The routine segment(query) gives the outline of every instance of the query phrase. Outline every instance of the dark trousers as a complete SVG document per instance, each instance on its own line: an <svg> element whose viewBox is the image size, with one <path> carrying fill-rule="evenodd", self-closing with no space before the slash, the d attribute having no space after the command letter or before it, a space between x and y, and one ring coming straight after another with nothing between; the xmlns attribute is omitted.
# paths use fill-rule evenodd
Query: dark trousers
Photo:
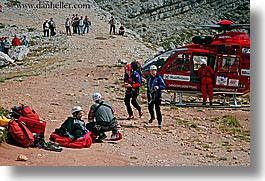
<svg viewBox="0 0 265 181"><path fill-rule="evenodd" d="M115 25L110 25L110 35L113 30L113 32L114 36L115 34Z"/></svg>
<svg viewBox="0 0 265 181"><path fill-rule="evenodd" d="M67 36L68 34L71 35L71 31L70 26L66 26L66 30Z"/></svg>
<svg viewBox="0 0 265 181"><path fill-rule="evenodd" d="M51 32L51 36L55 36L56 32L55 34L55 28L50 28Z"/></svg>
<svg viewBox="0 0 265 181"><path fill-rule="evenodd" d="M118 132L117 125L116 121L111 123L109 124L111 125L99 124L101 123L91 122L86 124L86 128L94 134L98 136L99 135L101 134L99 133L109 132L107 131L112 131L113 134L117 134ZM100 125L100 129L98 129L94 126L99 125Z"/></svg>
<svg viewBox="0 0 265 181"><path fill-rule="evenodd" d="M133 114L132 107L131 109L131 104L139 111L141 111L141 107L139 105L137 101L138 93L132 92L134 93L129 94L125 94L125 96L124 100L127 110L129 116L132 116Z"/></svg>
<svg viewBox="0 0 265 181"><path fill-rule="evenodd" d="M160 125L162 122L162 116L160 108L161 102L161 97L157 96L159 97L157 97L153 100L151 102L151 98L148 98L148 108L151 118L155 118L154 109L155 106L155 109L158 122Z"/></svg>
<svg viewBox="0 0 265 181"><path fill-rule="evenodd" d="M9 52L9 48L3 48L3 53L7 54L7 56Z"/></svg>

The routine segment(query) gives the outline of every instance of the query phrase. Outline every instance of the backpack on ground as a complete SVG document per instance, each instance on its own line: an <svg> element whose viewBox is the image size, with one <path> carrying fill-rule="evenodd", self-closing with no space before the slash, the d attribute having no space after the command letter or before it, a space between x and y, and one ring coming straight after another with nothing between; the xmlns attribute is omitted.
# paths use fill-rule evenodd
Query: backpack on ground
<svg viewBox="0 0 265 181"><path fill-rule="evenodd" d="M39 116L36 111L25 105L20 105L22 106L13 106L11 115L20 122L25 124L29 130L33 133L38 135L40 137L44 138L45 130L46 126L46 122L41 120Z"/></svg>
<svg viewBox="0 0 265 181"><path fill-rule="evenodd" d="M20 146L25 147L29 147L34 145L34 136L32 132L26 127L26 125L22 123L15 119L12 119L8 124L8 130L9 134L14 141Z"/></svg>

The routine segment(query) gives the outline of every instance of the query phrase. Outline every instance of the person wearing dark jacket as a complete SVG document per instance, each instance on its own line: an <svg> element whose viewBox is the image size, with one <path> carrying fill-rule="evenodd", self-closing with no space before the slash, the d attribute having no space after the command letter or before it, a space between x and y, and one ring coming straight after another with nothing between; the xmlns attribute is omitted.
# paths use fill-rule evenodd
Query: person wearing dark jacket
<svg viewBox="0 0 265 181"><path fill-rule="evenodd" d="M74 106L72 109L72 117L68 117L64 122L59 129L55 129L55 133L61 136L65 137L69 137L73 140L83 138L85 134L89 132L86 128L85 123L82 119L82 108L79 106Z"/></svg>
<svg viewBox="0 0 265 181"><path fill-rule="evenodd" d="M117 141L121 139L122 139L122 135L119 132L117 128L117 122L115 117L114 116L114 109L111 104L102 100L102 97L100 93L94 93L92 96L93 101L95 102L91 107L88 115L88 119L89 123L86 124L86 128L93 133L96 137L94 141L95 142L101 142L107 137L105 133L105 132L112 131L112 134L110 139L113 141Z"/></svg>
<svg viewBox="0 0 265 181"><path fill-rule="evenodd" d="M162 93L161 90L163 90L167 87L166 86L163 79L162 78L158 73L157 75L157 68L155 65L151 65L150 68L150 75L147 80L147 89L148 105L148 109L151 117L149 121L149 123L152 123L155 118L154 110L153 110L155 105L155 109L158 122L158 128L162 128L162 116L160 108L161 102Z"/></svg>
<svg viewBox="0 0 265 181"><path fill-rule="evenodd" d="M139 94L139 89L141 85L141 78L138 72L136 71L132 71L132 66L131 64L127 64L125 67L124 82L124 86L126 89L126 91L124 101L127 109L128 115L129 115L127 119L129 120L134 118L133 112L130 104L132 103L133 106L138 110L139 116L140 118L143 114L142 110L137 101L137 98Z"/></svg>

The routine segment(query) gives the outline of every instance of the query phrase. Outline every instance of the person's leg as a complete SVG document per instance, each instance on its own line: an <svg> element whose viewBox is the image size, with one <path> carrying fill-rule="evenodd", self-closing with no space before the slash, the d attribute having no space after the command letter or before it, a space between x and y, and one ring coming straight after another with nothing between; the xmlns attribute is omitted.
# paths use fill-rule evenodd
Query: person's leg
<svg viewBox="0 0 265 181"><path fill-rule="evenodd" d="M202 97L203 99L203 104L205 104L207 100L207 94L206 85L205 84L201 84Z"/></svg>
<svg viewBox="0 0 265 181"><path fill-rule="evenodd" d="M208 92L210 103L210 105L212 105L213 95L213 85L212 84L208 84L207 86L208 88Z"/></svg>
<svg viewBox="0 0 265 181"><path fill-rule="evenodd" d="M161 103L161 101L160 97L158 98L154 101L156 113L158 122L158 127L161 128L162 126L162 116L160 107Z"/></svg>
<svg viewBox="0 0 265 181"><path fill-rule="evenodd" d="M149 124L150 123L152 123L155 118L154 111L154 102L152 101L153 102L149 102L152 100L148 98L148 109L150 116Z"/></svg>
<svg viewBox="0 0 265 181"><path fill-rule="evenodd" d="M133 112L131 107L130 102L132 95L130 94L126 94L124 100L126 107L129 117L128 118L130 118L130 117L133 118Z"/></svg>
<svg viewBox="0 0 265 181"><path fill-rule="evenodd" d="M138 103L137 99L138 95L138 93L134 93L132 94L132 98L131 102L134 107L138 110L139 114L140 117L142 113L142 112L141 108Z"/></svg>

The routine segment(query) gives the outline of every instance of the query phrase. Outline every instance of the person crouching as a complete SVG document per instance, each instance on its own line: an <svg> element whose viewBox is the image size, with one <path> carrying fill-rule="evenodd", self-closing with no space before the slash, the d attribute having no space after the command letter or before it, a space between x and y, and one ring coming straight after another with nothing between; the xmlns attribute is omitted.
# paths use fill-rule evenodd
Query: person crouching
<svg viewBox="0 0 265 181"><path fill-rule="evenodd" d="M111 104L102 100L102 97L100 93L94 93L92 96L93 101L95 102L91 107L88 115L88 119L89 123L86 124L86 128L93 133L96 137L93 141L96 142L101 142L107 137L105 133L105 132L112 131L111 137L110 140L115 141L122 139L122 134L118 131L116 118L114 116L114 109Z"/></svg>

